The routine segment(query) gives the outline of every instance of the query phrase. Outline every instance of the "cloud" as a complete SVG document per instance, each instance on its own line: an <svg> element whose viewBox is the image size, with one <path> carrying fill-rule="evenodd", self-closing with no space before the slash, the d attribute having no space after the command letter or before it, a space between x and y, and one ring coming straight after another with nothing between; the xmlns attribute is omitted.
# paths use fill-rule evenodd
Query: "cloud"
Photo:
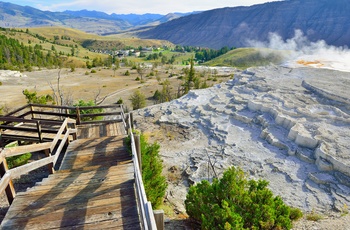
<svg viewBox="0 0 350 230"><path fill-rule="evenodd" d="M265 42L253 40L249 40L248 44L253 47L264 48L268 48L274 50L281 50L287 52L283 52L285 60L284 66L295 67L306 66L318 68L324 68L350 72L350 50L346 47L339 47L328 45L324 40L320 40L315 42L311 42L300 30L295 30L295 33L293 37L284 41L281 36L275 33L270 33L268 41ZM266 49L262 52L266 55Z"/></svg>

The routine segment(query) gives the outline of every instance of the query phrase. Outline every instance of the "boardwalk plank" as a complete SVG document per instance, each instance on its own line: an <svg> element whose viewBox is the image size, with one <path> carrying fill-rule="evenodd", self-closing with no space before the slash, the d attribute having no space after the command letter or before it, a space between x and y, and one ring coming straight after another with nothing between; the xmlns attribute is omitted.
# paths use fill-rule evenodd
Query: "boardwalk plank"
<svg viewBox="0 0 350 230"><path fill-rule="evenodd" d="M141 229L139 220L134 187L134 166L130 155L124 145L125 129L123 133L119 124L108 124L103 126L91 125L84 130L85 134L80 131L80 135L84 137L94 137L90 139L82 139L74 141L68 147L60 169L56 174L51 175L26 192L19 193L8 211L1 225L2 229L127 229ZM122 136L109 136L101 137L101 135L114 135L121 132Z"/></svg>

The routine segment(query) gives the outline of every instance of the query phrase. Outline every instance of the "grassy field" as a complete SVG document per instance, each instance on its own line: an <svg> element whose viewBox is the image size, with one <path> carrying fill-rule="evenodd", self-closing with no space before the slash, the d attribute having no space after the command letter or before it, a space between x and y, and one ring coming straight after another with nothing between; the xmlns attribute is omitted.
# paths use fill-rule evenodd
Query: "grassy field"
<svg viewBox="0 0 350 230"><path fill-rule="evenodd" d="M286 51L279 51L270 49L262 48L239 48L233 50L210 61L205 63L206 65L213 66L231 66L236 67L240 69L243 69L254 66L261 66L271 64L269 63L278 64L283 61L283 57Z"/></svg>

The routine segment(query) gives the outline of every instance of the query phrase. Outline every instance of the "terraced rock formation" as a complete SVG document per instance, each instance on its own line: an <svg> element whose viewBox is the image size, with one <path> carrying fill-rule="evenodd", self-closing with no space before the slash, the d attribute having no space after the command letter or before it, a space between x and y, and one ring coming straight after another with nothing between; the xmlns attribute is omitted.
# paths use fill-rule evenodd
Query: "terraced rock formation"
<svg viewBox="0 0 350 230"><path fill-rule="evenodd" d="M314 210L324 212L331 210L344 211L350 204L350 98L346 88L350 85L350 73L322 69L306 68L290 68L270 66L249 69L236 74L234 79L205 90L192 91L187 95L175 101L138 110L135 118L137 128L150 132L149 136L161 143L161 152L164 163L170 171L166 172L171 181L168 191L168 200L182 210L187 188L191 183L221 175L224 169L232 165L240 166L253 178L270 180L270 188L290 205L309 211Z"/></svg>

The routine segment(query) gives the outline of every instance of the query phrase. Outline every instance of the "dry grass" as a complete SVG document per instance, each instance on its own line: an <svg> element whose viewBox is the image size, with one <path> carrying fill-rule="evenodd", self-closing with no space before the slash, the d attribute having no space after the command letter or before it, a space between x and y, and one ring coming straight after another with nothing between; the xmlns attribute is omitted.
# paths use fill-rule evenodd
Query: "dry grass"
<svg viewBox="0 0 350 230"><path fill-rule="evenodd" d="M309 212L306 216L306 219L310 221L318 221L324 218L323 217L321 214L317 213L313 210L310 214Z"/></svg>
<svg viewBox="0 0 350 230"><path fill-rule="evenodd" d="M168 172L166 176L169 182L172 183L178 183L181 179L182 177L181 172L178 168L177 166L173 166L168 169Z"/></svg>

